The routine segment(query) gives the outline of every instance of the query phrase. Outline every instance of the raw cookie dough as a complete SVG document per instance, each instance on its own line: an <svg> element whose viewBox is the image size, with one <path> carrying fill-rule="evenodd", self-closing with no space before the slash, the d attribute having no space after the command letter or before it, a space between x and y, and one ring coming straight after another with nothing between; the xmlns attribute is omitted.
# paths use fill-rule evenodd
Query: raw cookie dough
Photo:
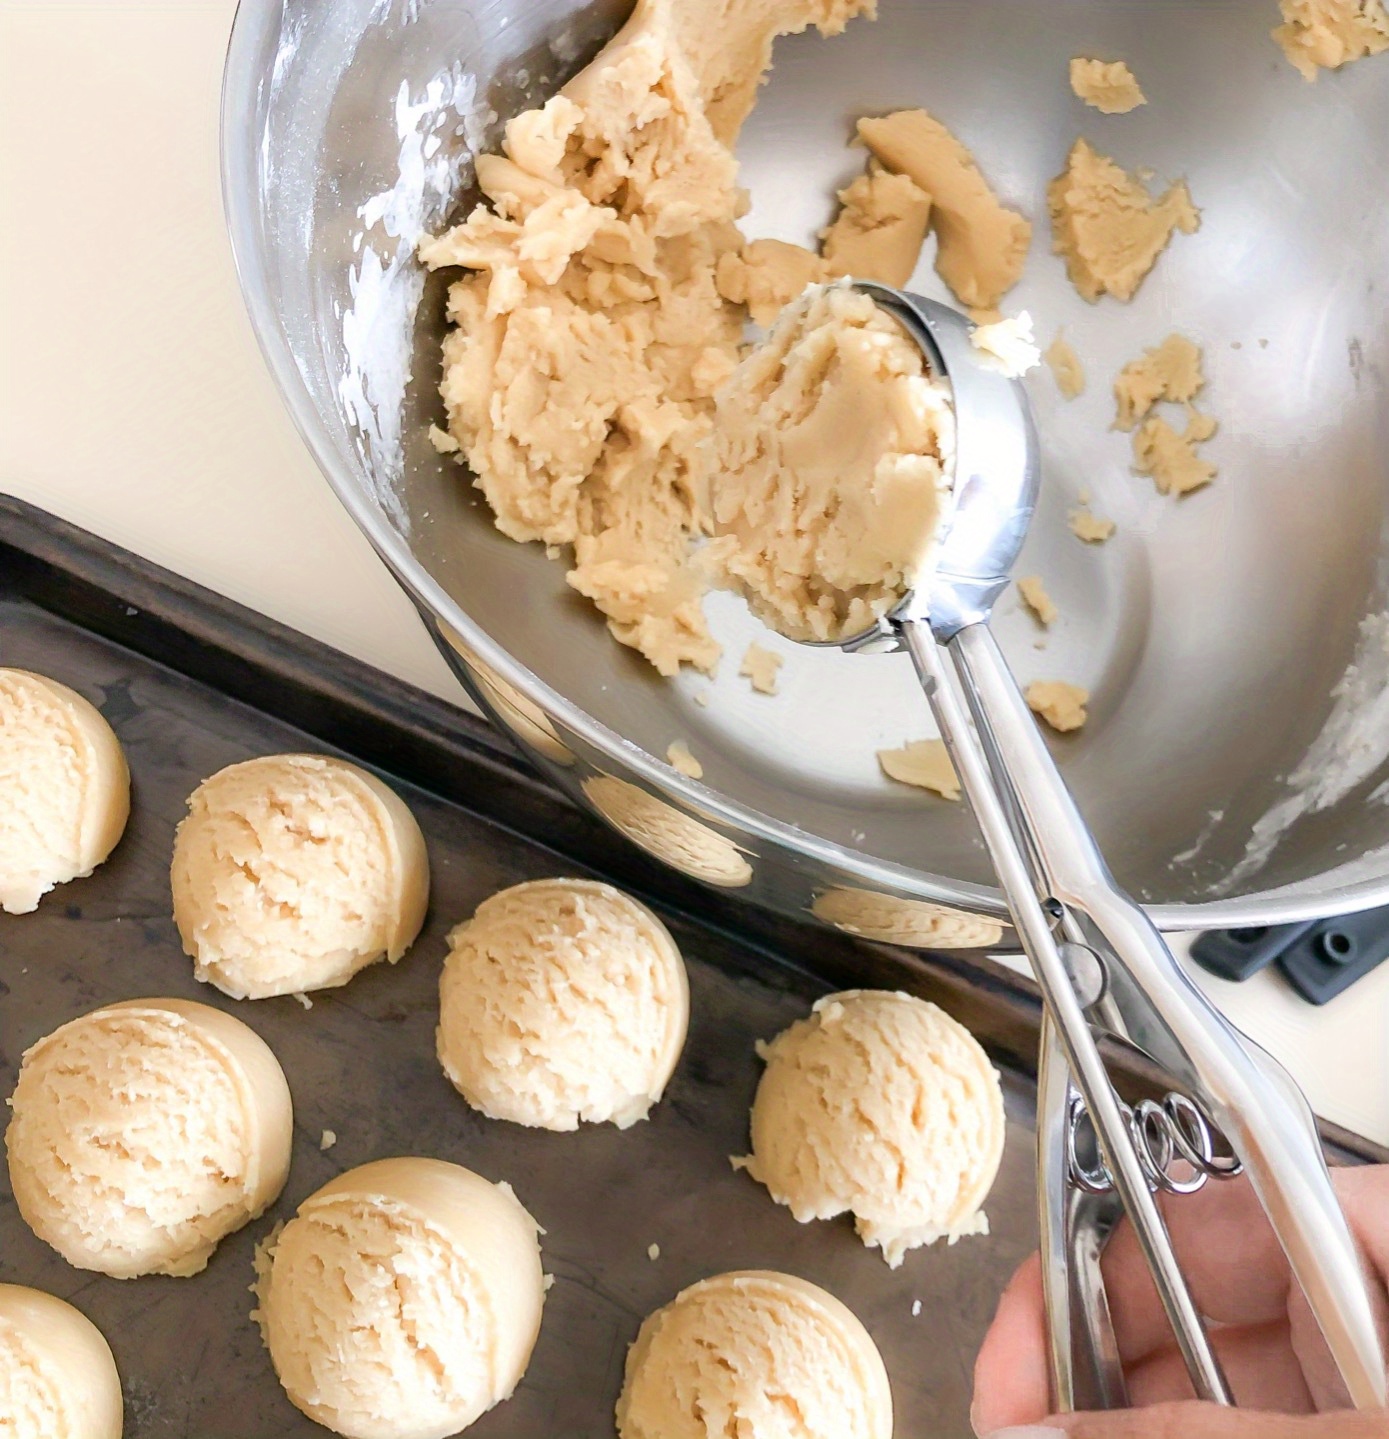
<svg viewBox="0 0 1389 1439"><path fill-rule="evenodd" d="M984 357L985 366L1011 378L1021 378L1040 363L1041 353L1035 342L1033 326L1030 314L1024 311L1014 317L1007 317L994 321L976 324L970 334L971 343Z"/></svg>
<svg viewBox="0 0 1389 1439"><path fill-rule="evenodd" d="M583 781L582 789L590 802L614 827L645 851L683 873L721 887L736 888L750 884L754 869L739 847L714 830L632 784L615 776L597 775Z"/></svg>
<svg viewBox="0 0 1389 1439"><path fill-rule="evenodd" d="M1058 389L1066 399L1075 399L1084 392L1086 384L1085 371L1080 357L1072 345L1059 332L1043 355L1052 372Z"/></svg>
<svg viewBox="0 0 1389 1439"><path fill-rule="evenodd" d="M813 289L785 311L767 340L752 350L718 397L712 493L715 538L706 552L729 582L742 588L757 613L788 638L834 641L866 629L893 606L929 562L947 502L955 433L947 386L928 375L920 348L867 296L842 283Z"/></svg>
<svg viewBox="0 0 1389 1439"><path fill-rule="evenodd" d="M428 897L428 859L420 829L405 803L381 781L346 761L315 755L267 756L232 765L204 781L188 800L188 813L176 832L171 871L174 915L185 950L193 959L195 976L234 998L265 998L343 985L363 967L384 958L395 964L409 948L423 923Z"/></svg>
<svg viewBox="0 0 1389 1439"><path fill-rule="evenodd" d="M834 889L816 897L810 911L823 922L868 940L913 948L934 949L991 947L1002 938L1003 929L997 922L924 901L905 899L859 889Z"/></svg>
<svg viewBox="0 0 1389 1439"><path fill-rule="evenodd" d="M1133 438L1134 470L1139 474L1152 477L1160 494L1184 495L1209 484L1218 472L1217 466L1197 453L1197 446L1213 437L1218 427L1217 420L1188 406L1185 430L1179 432L1160 416L1151 416L1140 425Z"/></svg>
<svg viewBox="0 0 1389 1439"><path fill-rule="evenodd" d="M716 273L719 292L726 300L747 306L754 323L769 329L784 307L803 293L809 285L822 282L830 277L829 269L819 256L799 245L771 239L751 241L739 252L728 252L720 257Z"/></svg>
<svg viewBox="0 0 1389 1439"><path fill-rule="evenodd" d="M1114 384L1117 411L1115 427L1129 432L1161 401L1188 403L1200 393L1205 383L1201 348L1185 336L1174 333L1122 369Z"/></svg>
<svg viewBox="0 0 1389 1439"><path fill-rule="evenodd" d="M1024 603L1042 626L1049 627L1058 617L1059 611L1055 603L1047 591L1040 576L1027 576L1017 580L1017 588Z"/></svg>
<svg viewBox="0 0 1389 1439"><path fill-rule="evenodd" d="M76 1308L42 1291L11 1284L0 1284L0 1434L13 1439L122 1439L123 1405L120 1381L109 1346L99 1330Z"/></svg>
<svg viewBox="0 0 1389 1439"><path fill-rule="evenodd" d="M1140 86L1126 63L1120 61L1108 63L1095 59L1076 57L1070 61L1070 83L1074 94L1088 105L1106 114L1124 114L1147 103Z"/></svg>
<svg viewBox="0 0 1389 1439"><path fill-rule="evenodd" d="M175 999L149 999L110 1005L67 1023L31 1047L23 1056L6 1137L11 1182L19 1211L34 1232L76 1267L124 1279L146 1274L190 1275L202 1271L220 1239L262 1213L282 1189L289 1166L292 1121L291 1098L280 1066L266 1044L242 1022L207 1006Z"/></svg>
<svg viewBox="0 0 1389 1439"><path fill-rule="evenodd" d="M821 253L831 275L874 280L898 288L906 286L916 266L929 222L932 200L908 175L891 173L876 161L870 161L867 171L837 194L842 208L833 223L821 233Z"/></svg>
<svg viewBox="0 0 1389 1439"><path fill-rule="evenodd" d="M1081 687L1064 681L1034 681L1025 689L1025 697L1029 707L1053 729L1062 733L1078 730L1086 723L1089 692Z"/></svg>
<svg viewBox="0 0 1389 1439"><path fill-rule="evenodd" d="M705 501L714 395L736 364L744 314L716 286L720 262L743 249L735 221L744 208L731 149L769 59L772 37L814 25L835 34L870 0L765 0L733 7L711 0L640 0L629 21L591 64L543 107L509 121L501 154L478 157L477 181L488 201L445 235L421 243L419 255L428 267L460 266L473 272L451 285L442 390L452 432L506 536L573 548L569 583L606 614L611 632L670 676L686 663L711 672L720 655L700 605L705 581L688 563L691 540L708 529Z"/></svg>
<svg viewBox="0 0 1389 1439"><path fill-rule="evenodd" d="M737 1161L802 1223L853 1212L858 1235L896 1268L909 1248L988 1231L981 1209L1002 1158L1005 1122L999 1077L971 1033L934 1005L900 992L850 991L820 999L809 1018L798 1021L759 1051L766 1063L752 1110L752 1156Z"/></svg>
<svg viewBox="0 0 1389 1439"><path fill-rule="evenodd" d="M28 671L0 668L0 909L13 914L33 912L42 896L59 884L88 875L108 856L122 835L129 813L129 772L119 742L98 710L67 686Z"/></svg>
<svg viewBox="0 0 1389 1439"><path fill-rule="evenodd" d="M437 1051L446 1075L471 1106L492 1118L558 1131L576 1130L582 1121L628 1127L646 1117L665 1089L683 1047L689 1012L688 984L681 956L665 926L644 906L610 885L584 880L557 879L523 883L492 896L449 935L450 951L441 976Z"/></svg>
<svg viewBox="0 0 1389 1439"><path fill-rule="evenodd" d="M754 690L765 695L775 695L778 691L778 674L784 662L784 657L753 642L748 645L744 653L739 672L740 676L748 678Z"/></svg>
<svg viewBox="0 0 1389 1439"><path fill-rule="evenodd" d="M257 1250L256 1318L280 1381L292 1403L314 1421L349 1439L440 1439L456 1434L513 1392L527 1365L540 1325L544 1286L536 1224L506 1184L495 1185L462 1167L434 1159L394 1157L343 1173L302 1202L295 1217Z"/></svg>
<svg viewBox="0 0 1389 1439"><path fill-rule="evenodd" d="M884 773L895 781L932 791L947 800L958 801L961 793L960 783L944 744L939 738L910 742L899 749L879 749L876 756Z"/></svg>
<svg viewBox="0 0 1389 1439"><path fill-rule="evenodd" d="M831 1295L799 1277L764 1271L744 1271L715 1275L686 1289L644 1321L626 1359L624 1385L615 1410L619 1439L706 1439L726 1435L744 1439L893 1439L892 1398L885 1367L871 1338L853 1313Z"/></svg>
<svg viewBox="0 0 1389 1439"><path fill-rule="evenodd" d="M1200 214L1192 202L1185 181L1176 183L1156 201L1137 177L1128 174L1111 159L1101 155L1081 138L1072 147L1065 170L1048 187L1054 251L1065 258L1069 277L1082 297L1094 303L1104 293L1125 301L1131 298L1177 229L1189 235L1199 228Z"/></svg>
<svg viewBox="0 0 1389 1439"><path fill-rule="evenodd" d="M1086 505L1079 505L1070 511L1068 517L1068 526L1076 537L1087 543L1098 544L1106 541L1115 533L1116 525L1113 520L1095 515Z"/></svg>
<svg viewBox="0 0 1389 1439"><path fill-rule="evenodd" d="M1337 68L1351 61L1389 49L1389 11L1381 0L1279 0L1284 22L1271 33L1290 61L1308 81L1315 81L1320 68Z"/></svg>
<svg viewBox="0 0 1389 1439"><path fill-rule="evenodd" d="M683 740L675 740L667 747L667 761L677 772L689 778L698 780L703 777L703 766L691 751L687 742Z"/></svg>
<svg viewBox="0 0 1389 1439"><path fill-rule="evenodd" d="M888 169L908 175L932 201L930 224L938 239L937 271L964 307L993 310L1021 275L1031 237L1031 224L1021 215L1004 207L983 177L972 155L941 123L924 110L906 110L879 117L865 117L858 122L858 135Z"/></svg>

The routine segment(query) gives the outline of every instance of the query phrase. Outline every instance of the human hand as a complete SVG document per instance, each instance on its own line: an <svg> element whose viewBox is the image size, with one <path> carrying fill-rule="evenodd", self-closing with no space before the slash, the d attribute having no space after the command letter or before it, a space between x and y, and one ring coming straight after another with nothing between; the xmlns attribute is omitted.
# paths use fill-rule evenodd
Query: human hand
<svg viewBox="0 0 1389 1439"><path fill-rule="evenodd" d="M1197 1306L1212 1322L1211 1337L1240 1409L1198 1404L1131 1228L1121 1225L1105 1250L1102 1266L1133 1408L1113 1413L1048 1417L1049 1382L1040 1260L1036 1254L1019 1269L1005 1292L976 1364L973 1421L977 1434L1012 1439L1167 1439L1389 1439L1389 1412L1336 1412L1346 1401L1337 1373L1289 1267L1247 1180L1213 1182L1193 1196L1159 1196L1161 1206ZM1365 1255L1373 1296L1383 1312L1389 1264L1389 1166L1337 1170L1332 1177L1351 1228Z"/></svg>

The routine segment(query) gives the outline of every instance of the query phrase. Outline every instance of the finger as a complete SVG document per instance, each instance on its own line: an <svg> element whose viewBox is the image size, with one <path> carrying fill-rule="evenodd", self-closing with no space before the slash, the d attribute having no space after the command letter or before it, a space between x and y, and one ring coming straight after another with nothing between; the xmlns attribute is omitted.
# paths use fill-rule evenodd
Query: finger
<svg viewBox="0 0 1389 1439"><path fill-rule="evenodd" d="M1207 1404L1188 1403L1102 1413L1047 1418L1045 1425L1073 1439L1385 1439L1389 1434L1389 1412L1342 1412L1333 1414L1292 1416L1251 1410L1223 1408ZM1045 1429L1032 1431L1041 1439ZM990 1438L1005 1439L1006 1431Z"/></svg>
<svg viewBox="0 0 1389 1439"><path fill-rule="evenodd" d="M1238 1405L1293 1414L1309 1412L1315 1407L1286 1323L1277 1320L1271 1325L1216 1329L1210 1332L1211 1342ZM1128 1366L1126 1373L1131 1403L1136 1408L1195 1398L1186 1365L1173 1343Z"/></svg>
<svg viewBox="0 0 1389 1439"><path fill-rule="evenodd" d="M974 1372L974 1399L970 1417L977 1434L986 1434L1000 1428L1038 1422L1050 1407L1048 1358L1040 1256L1033 1254L1015 1273L1001 1297L996 1314L979 1353Z"/></svg>

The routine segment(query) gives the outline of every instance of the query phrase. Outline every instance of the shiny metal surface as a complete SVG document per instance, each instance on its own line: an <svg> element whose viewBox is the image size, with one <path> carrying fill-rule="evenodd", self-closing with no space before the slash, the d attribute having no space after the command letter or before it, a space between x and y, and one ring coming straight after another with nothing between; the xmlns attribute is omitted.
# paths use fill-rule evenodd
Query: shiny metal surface
<svg viewBox="0 0 1389 1439"><path fill-rule="evenodd" d="M1268 922L1389 900L1389 807L1374 799L1385 765L1359 728L1373 699L1331 696L1360 647L1360 622L1384 606L1389 475L1389 213L1376 180L1389 168L1389 86L1379 59L1305 86L1269 42L1273 0L1077 0L883 0L877 23L854 22L842 37L786 39L739 149L753 204L746 232L806 242L831 214L833 189L861 170L862 152L844 147L855 115L923 104L956 128L1003 194L1037 222L1027 273L1008 305L1031 310L1044 341L1061 325L1088 362L1089 390L1067 405L1044 372L1028 380L1042 440L1045 485L1019 573L1041 573L1063 613L1047 636L1006 595L996 616L1001 640L1020 678L1069 678L1092 690L1090 725L1054 750L1119 879L1166 927ZM769 641L738 601L715 595L709 607L728 654L707 709L695 703L706 681L663 682L611 640L539 550L502 539L480 502L423 437L436 402L442 281L419 287L400 225L402 165L428 140L458 167L424 220L433 226L466 203L468 151L497 142L499 119L540 98L582 63L625 11L622 3L407 0L242 0L225 79L224 162L229 223L252 319L280 388L334 488L419 603L458 635L478 662L535 708L571 764L530 751L573 794L599 771L632 783L736 847L751 865L750 900L802 913L820 892L845 887L1001 915L1004 907L968 813L882 779L873 751L930 733L907 659L781 649L787 660L778 698L755 696L735 673L746 640ZM1198 235L1178 238L1131 305L1083 303L1049 251L1044 189L1079 132L1130 166L1187 178L1205 221ZM1110 432L1109 380L1121 365L1177 327L1206 345L1219 480L1177 504L1128 472L1127 437ZM1280 800L1330 718L1342 726L1313 756L1359 755L1360 778L1316 792L1266 862L1231 877L1260 821ZM1151 103L1120 119L1084 110L1065 85L1068 58L1080 52L1124 56L1139 75ZM1064 522L1081 489L1120 527L1108 545L1082 548ZM705 766L702 785L680 778L659 757L681 737ZM911 288L944 299L927 253Z"/></svg>

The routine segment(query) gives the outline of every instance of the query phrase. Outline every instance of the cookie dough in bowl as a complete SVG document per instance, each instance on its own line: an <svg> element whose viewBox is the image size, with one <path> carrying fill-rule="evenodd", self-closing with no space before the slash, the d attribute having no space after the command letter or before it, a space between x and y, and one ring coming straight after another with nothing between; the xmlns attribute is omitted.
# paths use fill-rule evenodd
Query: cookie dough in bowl
<svg viewBox="0 0 1389 1439"><path fill-rule="evenodd" d="M143 999L101 1008L67 1023L31 1047L23 1056L6 1135L10 1179L18 1209L32 1230L75 1267L125 1279L148 1274L187 1276L203 1270L219 1240L260 1214L278 1196L288 1172L292 1124L291 1097L281 1068L266 1044L242 1022L207 1006L177 999Z"/></svg>
<svg viewBox="0 0 1389 1439"><path fill-rule="evenodd" d="M574 1130L582 1122L611 1122L623 1129L646 1117L665 1089L683 1046L689 1015L688 983L682 958L665 926L647 908L611 885L587 880L553 879L520 884L493 896L450 935L450 951L440 980L439 1058L451 1082L474 1108L491 1117L552 1130Z"/></svg>
<svg viewBox="0 0 1389 1439"><path fill-rule="evenodd" d="M188 800L188 813L176 833L171 873L175 922L198 977L234 998L264 998L343 985L364 967L381 959L398 962L420 931L428 901L428 858L418 825L404 801L376 777L346 761L319 755L291 754L257 758L227 767L203 782Z"/></svg>
<svg viewBox="0 0 1389 1439"><path fill-rule="evenodd" d="M256 1316L278 1377L291 1402L311 1419L348 1439L444 1439L459 1432L512 1393L524 1372L539 1329L545 1284L535 1223L506 1184L493 1184L460 1166L433 1159L407 1157L377 1161L340 1175L304 1201L294 1218L257 1251Z"/></svg>
<svg viewBox="0 0 1389 1439"><path fill-rule="evenodd" d="M99 710L64 684L24 670L0 668L0 909L16 915L33 911L43 895L61 883L87 876L108 857L123 833L129 812L130 775L121 746Z"/></svg>
<svg viewBox="0 0 1389 1439"><path fill-rule="evenodd" d="M797 1276L765 1271L742 1271L716 1275L691 1286L645 1320L627 1356L624 1385L616 1408L619 1439L707 1439L715 1435L737 1435L739 1439L892 1439L892 1400L887 1374L875 1344L854 1314L830 1294Z"/></svg>
<svg viewBox="0 0 1389 1439"><path fill-rule="evenodd" d="M0 1284L0 1432L18 1439L122 1439L123 1407L120 1379L109 1346L97 1327L73 1306L45 1292L13 1284Z"/></svg>

